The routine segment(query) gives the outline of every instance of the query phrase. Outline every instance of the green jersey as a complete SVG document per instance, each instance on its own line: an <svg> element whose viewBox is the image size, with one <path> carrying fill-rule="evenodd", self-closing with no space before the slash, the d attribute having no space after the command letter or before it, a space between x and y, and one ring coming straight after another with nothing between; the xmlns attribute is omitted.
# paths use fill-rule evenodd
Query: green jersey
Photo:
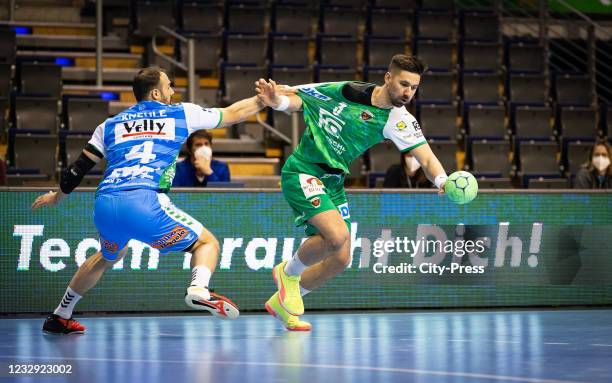
<svg viewBox="0 0 612 383"><path fill-rule="evenodd" d="M392 140L401 152L407 151L426 143L420 127L415 118L403 107L387 109L382 109L371 105L370 98L375 85L358 82L334 82L330 83L314 84L298 86L298 96L303 100L303 111L306 130L293 154L298 159L312 163L322 164L349 173L350 164L370 147L386 139Z"/></svg>

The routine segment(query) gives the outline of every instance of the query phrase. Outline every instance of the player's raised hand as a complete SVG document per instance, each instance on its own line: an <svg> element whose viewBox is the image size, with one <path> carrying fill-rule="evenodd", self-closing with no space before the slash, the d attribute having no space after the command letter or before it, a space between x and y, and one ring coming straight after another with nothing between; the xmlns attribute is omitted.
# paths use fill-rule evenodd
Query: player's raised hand
<svg viewBox="0 0 612 383"><path fill-rule="evenodd" d="M280 96L276 91L276 84L273 80L267 81L263 79L259 79L259 80L255 82L255 89L258 97L261 102L265 105L273 108L279 105L280 101Z"/></svg>
<svg viewBox="0 0 612 383"><path fill-rule="evenodd" d="M63 199L65 195L59 192L49 191L49 192L38 197L35 200L31 206L32 209L37 209L43 206L53 206L59 203Z"/></svg>

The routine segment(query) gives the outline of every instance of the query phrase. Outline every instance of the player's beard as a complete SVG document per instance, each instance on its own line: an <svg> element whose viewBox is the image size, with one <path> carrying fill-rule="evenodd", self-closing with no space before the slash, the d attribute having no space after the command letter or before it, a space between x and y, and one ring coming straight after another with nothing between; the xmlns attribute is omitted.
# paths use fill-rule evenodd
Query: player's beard
<svg viewBox="0 0 612 383"><path fill-rule="evenodd" d="M407 99L401 96L394 96L390 91L389 93L389 97L391 104L395 107L403 107L408 104L411 100L411 97L407 98Z"/></svg>
<svg viewBox="0 0 612 383"><path fill-rule="evenodd" d="M409 98L406 100L401 97L397 97L399 98L391 98L391 102L394 107L403 107L409 104L410 100L410 98Z"/></svg>

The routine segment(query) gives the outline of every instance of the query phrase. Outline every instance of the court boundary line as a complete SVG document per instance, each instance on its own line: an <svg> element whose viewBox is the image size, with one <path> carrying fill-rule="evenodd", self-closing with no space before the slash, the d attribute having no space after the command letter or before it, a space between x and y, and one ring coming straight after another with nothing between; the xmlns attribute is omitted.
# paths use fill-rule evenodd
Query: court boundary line
<svg viewBox="0 0 612 383"><path fill-rule="evenodd" d="M150 363L196 364L209 363L215 365L259 366L282 367L314 368L327 369L337 369L341 370L346 369L381 372L386 372L415 375L428 375L458 377L462 377L480 379L489 379L501 381L527 382L530 383L581 383L577 381L533 378L475 373L444 371L423 370L417 369L386 367L359 366L355 365L332 364L296 363L264 362L233 361L197 360L169 360L147 359L105 358L94 358L78 357L74 358L66 357L34 356L12 355L0 355L0 359L32 359L74 361L109 362L124 363Z"/></svg>

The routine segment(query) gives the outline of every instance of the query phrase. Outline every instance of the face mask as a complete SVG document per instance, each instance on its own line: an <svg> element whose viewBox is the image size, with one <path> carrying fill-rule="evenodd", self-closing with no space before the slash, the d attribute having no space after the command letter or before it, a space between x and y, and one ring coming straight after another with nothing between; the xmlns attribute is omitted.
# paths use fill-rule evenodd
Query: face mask
<svg viewBox="0 0 612 383"><path fill-rule="evenodd" d="M600 155L593 157L593 158L592 162L594 167L599 171L603 171L608 168L610 164L610 160L607 156L601 155Z"/></svg>
<svg viewBox="0 0 612 383"><path fill-rule="evenodd" d="M195 150L194 154L196 158L202 158L206 160L210 160L212 157L212 151L211 147L207 146L202 146Z"/></svg>
<svg viewBox="0 0 612 383"><path fill-rule="evenodd" d="M420 164L415 157L404 157L406 165L409 171L410 172L414 172L420 168L421 166Z"/></svg>

